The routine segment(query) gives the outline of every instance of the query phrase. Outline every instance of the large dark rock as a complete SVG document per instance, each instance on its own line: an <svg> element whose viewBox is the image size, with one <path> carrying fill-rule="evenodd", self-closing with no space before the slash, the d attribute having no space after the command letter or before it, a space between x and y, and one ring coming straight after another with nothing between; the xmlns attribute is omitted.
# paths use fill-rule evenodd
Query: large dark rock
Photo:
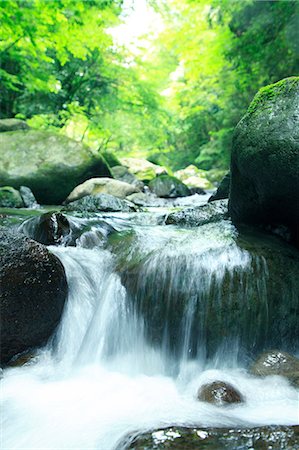
<svg viewBox="0 0 299 450"><path fill-rule="evenodd" d="M33 192L38 202L42 204L60 204L77 185L94 176L110 176L110 170L101 155L92 153L90 149L84 145L61 135L43 131L28 130L2 133L0 143L0 158L1 162L0 173L0 186L10 185L18 189L21 185L28 186Z"/></svg>
<svg viewBox="0 0 299 450"><path fill-rule="evenodd" d="M26 236L42 244L47 245L54 245L63 243L63 241L67 240L71 230L71 226L69 221L67 217L61 213L49 212L39 216L31 218L25 222L21 225L19 230L23 232Z"/></svg>
<svg viewBox="0 0 299 450"><path fill-rule="evenodd" d="M167 175L162 175L155 178L149 183L149 187L152 192L159 197L166 198L170 198L183 197L191 195L189 188L181 181L177 178Z"/></svg>
<svg viewBox="0 0 299 450"><path fill-rule="evenodd" d="M288 226L291 232L293 242L299 245L299 203L298 199L299 185L299 77L292 77L261 89L255 97L246 114L236 127L233 143L231 167L230 213L234 223L244 223L268 225L275 225L280 224Z"/></svg>
<svg viewBox="0 0 299 450"><path fill-rule="evenodd" d="M19 234L13 234L0 228L0 283L1 287L0 308L1 332L1 363L5 364L13 356L30 348L44 344L54 331L60 319L67 294L67 283L63 266L56 256L50 253L47 248Z"/></svg>
<svg viewBox="0 0 299 450"><path fill-rule="evenodd" d="M196 206L187 208L180 211L174 212L169 214L166 219L166 225L172 225L187 226L192 227L199 226L207 223L216 222L222 219L228 219L228 204L227 200L220 200L212 203L200 206Z"/></svg>
<svg viewBox="0 0 299 450"><path fill-rule="evenodd" d="M177 426L159 429L141 434L136 433L126 437L118 448L130 450L164 450L168 449L175 450L247 450L249 449L254 450L299 450L299 426L290 427L282 426L268 426L252 428L237 428L233 429L225 428L178 427Z"/></svg>
<svg viewBox="0 0 299 450"><path fill-rule="evenodd" d="M198 400L221 406L228 404L232 404L244 402L243 396L238 390L228 383L220 381L213 381L215 382L208 383L200 387L197 396Z"/></svg>
<svg viewBox="0 0 299 450"><path fill-rule="evenodd" d="M261 376L263 377L271 375L278 375L286 377L292 383L299 387L299 359L285 352L277 350L273 350L262 353L257 359L251 368L251 373L257 376Z"/></svg>
<svg viewBox="0 0 299 450"><path fill-rule="evenodd" d="M208 202L211 202L216 200L227 199L229 198L230 184L230 177L231 179L230 173L227 173L220 183L215 193L209 198Z"/></svg>

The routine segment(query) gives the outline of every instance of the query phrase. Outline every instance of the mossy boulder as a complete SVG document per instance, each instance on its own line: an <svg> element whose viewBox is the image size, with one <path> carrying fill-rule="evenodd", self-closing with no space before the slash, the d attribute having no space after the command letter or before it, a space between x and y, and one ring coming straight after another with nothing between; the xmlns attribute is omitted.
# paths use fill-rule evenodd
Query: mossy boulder
<svg viewBox="0 0 299 450"><path fill-rule="evenodd" d="M261 89L255 97L247 112L237 126L234 133L231 166L230 214L234 223L241 223L260 224L268 226L285 225L290 229L293 242L299 246L299 204L298 200L299 182L299 77L292 77Z"/></svg>
<svg viewBox="0 0 299 450"><path fill-rule="evenodd" d="M191 192L185 184L175 177L167 175L162 175L155 178L149 183L149 188L157 197L166 198L172 198L183 197L191 195Z"/></svg>
<svg viewBox="0 0 299 450"><path fill-rule="evenodd" d="M20 194L17 190L12 187L8 186L7 186L0 188L0 207L9 208L19 208L24 206L24 203L22 198Z"/></svg>
<svg viewBox="0 0 299 450"><path fill-rule="evenodd" d="M131 158L121 158L121 162L123 166L127 167L130 173L134 174L138 179L146 183L147 183L156 177L160 175L169 173L165 167L154 164L149 161L145 159Z"/></svg>
<svg viewBox="0 0 299 450"><path fill-rule="evenodd" d="M144 183L136 177L136 176L129 172L128 168L120 165L117 165L113 167L112 166L111 171L112 175L114 179L125 182L131 184L141 190L144 188Z"/></svg>
<svg viewBox="0 0 299 450"><path fill-rule="evenodd" d="M29 130L30 128L28 124L24 121L19 119L11 118L7 118L9 119L1 119L0 122L0 133L21 130Z"/></svg>
<svg viewBox="0 0 299 450"><path fill-rule="evenodd" d="M0 233L0 281L1 285L0 300L1 342L1 363L5 364L14 356L19 353L44 344L54 331L60 320L67 294L67 283L64 269L58 258L48 251L46 247L20 234L12 233L1 228Z"/></svg>
<svg viewBox="0 0 299 450"><path fill-rule="evenodd" d="M90 149L84 145L59 134L43 131L28 130L30 131L23 131L8 132L1 134L0 147L0 157L1 161L0 174L0 186L8 185L17 189L21 186L28 186L33 192L38 202L44 204L60 204L78 184L94 176L110 176L110 170L101 155L92 153Z"/></svg>

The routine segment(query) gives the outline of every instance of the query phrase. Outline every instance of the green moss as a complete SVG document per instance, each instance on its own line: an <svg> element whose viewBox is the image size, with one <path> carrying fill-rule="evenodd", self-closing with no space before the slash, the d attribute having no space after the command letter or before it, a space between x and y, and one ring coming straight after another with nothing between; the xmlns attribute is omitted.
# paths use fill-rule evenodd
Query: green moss
<svg viewBox="0 0 299 450"><path fill-rule="evenodd" d="M276 98L278 96L282 94L287 95L288 94L298 87L299 89L299 77L291 77L282 80L276 83L268 85L260 89L258 93L256 94L247 111L249 115L254 113L268 102L273 102Z"/></svg>

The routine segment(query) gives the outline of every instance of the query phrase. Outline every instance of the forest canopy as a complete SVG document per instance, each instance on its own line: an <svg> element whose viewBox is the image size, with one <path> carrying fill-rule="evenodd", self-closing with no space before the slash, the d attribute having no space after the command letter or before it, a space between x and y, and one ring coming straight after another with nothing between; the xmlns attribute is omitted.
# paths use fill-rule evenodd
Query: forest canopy
<svg viewBox="0 0 299 450"><path fill-rule="evenodd" d="M135 37L134 45L116 40L114 31L133 14L138 0L129 4L120 0L93 0L85 1L63 0L0 0L1 35L0 42L0 77L1 87L0 110L1 118L15 117L25 119L33 128L50 130L65 134L102 151L111 150L118 156L141 156L175 170L194 164L201 169L227 169L229 163L232 132L258 89L266 85L299 73L299 1L215 0L148 0L147 7L156 22L147 34Z"/></svg>

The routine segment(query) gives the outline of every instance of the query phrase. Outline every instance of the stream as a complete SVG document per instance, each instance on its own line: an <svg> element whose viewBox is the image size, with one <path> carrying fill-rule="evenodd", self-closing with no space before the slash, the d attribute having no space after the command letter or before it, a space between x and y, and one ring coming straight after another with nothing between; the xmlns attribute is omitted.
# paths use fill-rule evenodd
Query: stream
<svg viewBox="0 0 299 450"><path fill-rule="evenodd" d="M294 425L299 423L298 392L286 379L278 376L259 378L252 375L246 370L253 356L251 350L285 344L298 352L288 337L273 336L270 320L271 301L268 296L269 267L264 256L255 256L238 244L236 230L228 219L190 229L162 225L160 211L149 213L96 215L85 219L71 218L80 227L84 222L85 230L76 241L76 246L52 246L48 248L63 262L69 286L69 294L61 322L55 334L44 348L39 349L32 360L24 366L5 369L1 383L1 449L36 449L124 450L123 440L129 433L173 425L212 427L229 427L271 425ZM245 399L244 403L221 407L198 401L196 395L200 386L215 379L230 383L241 392ZM115 228L116 232L103 241L100 227L96 222L102 219ZM286 280L290 304L298 295L296 280ZM259 298L254 309L249 307L250 298ZM238 321L233 315L238 301Z"/></svg>

